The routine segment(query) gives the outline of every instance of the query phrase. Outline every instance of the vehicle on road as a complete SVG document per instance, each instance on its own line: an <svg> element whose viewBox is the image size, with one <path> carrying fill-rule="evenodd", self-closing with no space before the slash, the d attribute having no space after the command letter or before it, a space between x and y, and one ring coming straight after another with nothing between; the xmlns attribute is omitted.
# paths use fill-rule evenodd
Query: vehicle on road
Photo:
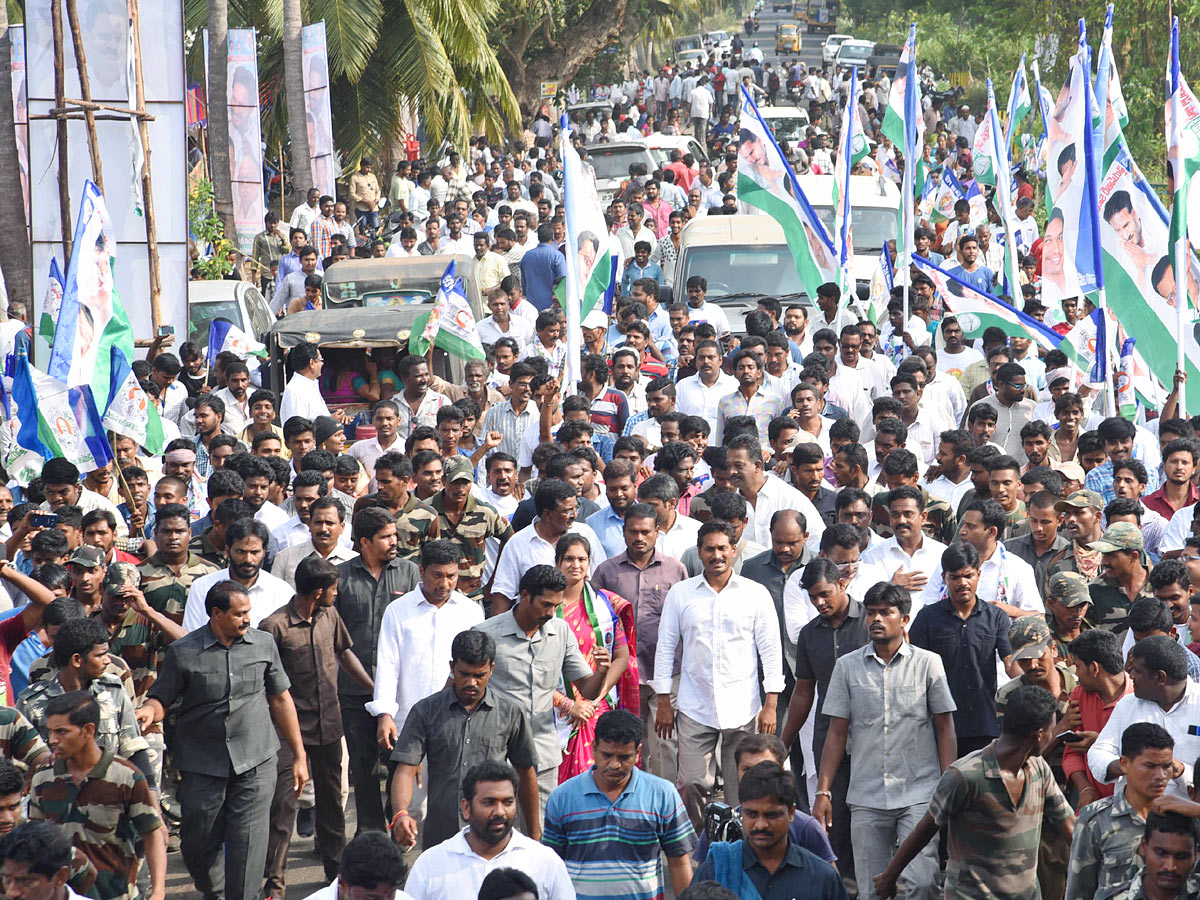
<svg viewBox="0 0 1200 900"><path fill-rule="evenodd" d="M655 168L660 168L669 161L671 151L677 149L686 155L690 153L697 161L708 160L707 149L693 137L686 135L666 135L656 132L646 137L646 142L656 163Z"/></svg>
<svg viewBox="0 0 1200 900"><path fill-rule="evenodd" d="M703 66L709 58L708 52L702 49L690 49L679 52L675 57L675 61L678 66L682 67L689 63L693 63L699 66Z"/></svg>
<svg viewBox="0 0 1200 900"><path fill-rule="evenodd" d="M602 112L607 111L612 113L613 103L608 100L598 100L574 104L568 107L567 112L570 121L577 125L583 124L589 111L595 113L595 117L599 119Z"/></svg>
<svg viewBox="0 0 1200 900"><path fill-rule="evenodd" d="M254 339L266 344L266 335L275 319L265 299L256 286L248 282L229 280L208 281L191 281L188 285L188 314L189 326L186 340L194 342L199 346L207 347L211 323L218 318L225 319Z"/></svg>
<svg viewBox="0 0 1200 900"><path fill-rule="evenodd" d="M897 217L900 206L900 193L895 184L886 178L865 175L851 177L850 196L853 249L850 271L860 295L865 297L876 268L880 252L886 241L895 240L897 232ZM831 175L801 175L796 179L830 236L835 234L835 215L833 193L835 178Z"/></svg>
<svg viewBox="0 0 1200 900"><path fill-rule="evenodd" d="M718 54L732 50L732 37L727 31L721 30L708 32L705 36L707 41L709 42L714 53Z"/></svg>
<svg viewBox="0 0 1200 900"><path fill-rule="evenodd" d="M595 173L599 198L601 202L607 205L622 182L629 177L629 166L634 163L644 163L647 167L647 173L653 172L657 166L654 157L645 141L621 141L623 142L600 143L587 146L588 160L591 164Z"/></svg>
<svg viewBox="0 0 1200 900"><path fill-rule="evenodd" d="M876 68L877 72L885 72L890 76L894 75L900 60L904 45L877 43L872 54L867 61L868 66Z"/></svg>
<svg viewBox="0 0 1200 900"><path fill-rule="evenodd" d="M854 65L865 69L868 60L874 52L875 42L853 39L844 40L838 47L834 59L835 65L840 65L844 70Z"/></svg>
<svg viewBox="0 0 1200 900"><path fill-rule="evenodd" d="M777 12L782 11L786 12L791 10L792 6L792 0L772 0L771 6L772 12Z"/></svg>
<svg viewBox="0 0 1200 900"><path fill-rule="evenodd" d="M822 46L822 63L828 66L833 64L840 46L844 42L852 39L852 35L842 34L831 34L825 40Z"/></svg>
<svg viewBox="0 0 1200 900"><path fill-rule="evenodd" d="M806 130L810 123L808 112L798 106L782 105L759 107L759 113L778 141L785 141L792 142L804 139Z"/></svg>
<svg viewBox="0 0 1200 900"><path fill-rule="evenodd" d="M840 11L840 0L805 0L806 9L804 18L807 24L808 33L829 34L836 28L837 19ZM797 6L801 6L801 0L797 0Z"/></svg>
<svg viewBox="0 0 1200 900"><path fill-rule="evenodd" d="M801 49L801 39L798 27L793 23L779 23L776 27L775 41L776 45L776 53L798 53Z"/></svg>
<svg viewBox="0 0 1200 900"><path fill-rule="evenodd" d="M676 38L672 43L672 49L677 58L681 52L688 50L704 50L703 37L699 34L693 34Z"/></svg>

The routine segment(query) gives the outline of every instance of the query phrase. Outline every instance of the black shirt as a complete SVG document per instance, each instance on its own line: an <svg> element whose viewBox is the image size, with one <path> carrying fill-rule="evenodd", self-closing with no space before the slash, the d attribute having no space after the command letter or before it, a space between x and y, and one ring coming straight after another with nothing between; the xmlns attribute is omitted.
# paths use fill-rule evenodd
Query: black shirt
<svg viewBox="0 0 1200 900"><path fill-rule="evenodd" d="M910 626L909 639L914 646L938 653L941 657L957 708L953 715L957 739L999 736L995 702L997 687L997 657L1006 658L1013 653L1009 642L1010 616L998 607L977 599L970 615L964 620L957 613L948 597L920 610Z"/></svg>
<svg viewBox="0 0 1200 900"><path fill-rule="evenodd" d="M789 848L784 860L774 873L770 873L758 860L749 844L744 841L736 842L734 846L740 845L742 860L742 870L763 900L846 900L845 889L835 868L809 851L791 842L789 837ZM692 883L717 879L717 868L711 855L696 871ZM724 885L737 892L737 885Z"/></svg>
<svg viewBox="0 0 1200 900"><path fill-rule="evenodd" d="M797 681L806 680L816 681L818 695L815 713L813 747L816 760L820 759L829 723L828 717L823 715L823 701L837 659L864 646L869 641L862 604L851 597L846 617L836 630L822 617L818 616L805 625L798 634L795 671Z"/></svg>
<svg viewBox="0 0 1200 900"><path fill-rule="evenodd" d="M350 633L353 644L352 650L359 659L367 673L374 677L377 647L383 614L387 606L394 600L416 588L420 580L418 566L407 560L396 558L385 566L378 581L373 578L361 556L339 565L339 591L335 607ZM370 697L372 693L352 679L343 669L339 671L339 696Z"/></svg>

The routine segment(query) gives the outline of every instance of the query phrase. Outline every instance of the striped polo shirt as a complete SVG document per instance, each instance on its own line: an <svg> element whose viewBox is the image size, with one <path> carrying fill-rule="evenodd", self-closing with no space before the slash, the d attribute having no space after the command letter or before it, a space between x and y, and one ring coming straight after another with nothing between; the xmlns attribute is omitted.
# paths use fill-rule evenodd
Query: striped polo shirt
<svg viewBox="0 0 1200 900"><path fill-rule="evenodd" d="M696 844L695 834L677 789L669 782L635 767L625 788L614 802L594 783L593 768L561 784L548 798L542 840L562 857L580 900L664 900L665 886L659 851L672 858L689 854Z"/></svg>

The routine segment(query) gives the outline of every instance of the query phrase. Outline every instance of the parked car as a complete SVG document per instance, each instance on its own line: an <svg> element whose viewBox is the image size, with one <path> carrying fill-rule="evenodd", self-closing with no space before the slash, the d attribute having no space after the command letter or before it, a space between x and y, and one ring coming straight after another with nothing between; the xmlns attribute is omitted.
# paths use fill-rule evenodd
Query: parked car
<svg viewBox="0 0 1200 900"><path fill-rule="evenodd" d="M804 139L806 130L811 122L806 110L797 106L783 105L759 107L759 112L764 121L772 131L777 140L792 142Z"/></svg>
<svg viewBox="0 0 1200 900"><path fill-rule="evenodd" d="M874 52L875 42L853 39L847 39L840 44L835 55L834 61L836 65L840 65L844 70L856 65L865 71L868 60Z"/></svg>
<svg viewBox="0 0 1200 900"><path fill-rule="evenodd" d="M842 43L853 38L851 35L841 34L832 34L827 37L822 46L822 61L824 65L832 65L836 58L837 52Z"/></svg>
<svg viewBox="0 0 1200 900"><path fill-rule="evenodd" d="M657 167L650 149L644 141L623 141L589 145L587 149L588 159L595 173L598 194L601 202L607 205L622 182L629 177L629 166L634 163L644 163L647 167L647 173L653 172Z"/></svg>
<svg viewBox="0 0 1200 900"><path fill-rule="evenodd" d="M267 334L275 319L264 297L255 285L248 282L229 280L189 281L188 290L188 311L189 327L186 339L206 348L212 321L219 318L228 320L236 327L259 342L265 343Z"/></svg>

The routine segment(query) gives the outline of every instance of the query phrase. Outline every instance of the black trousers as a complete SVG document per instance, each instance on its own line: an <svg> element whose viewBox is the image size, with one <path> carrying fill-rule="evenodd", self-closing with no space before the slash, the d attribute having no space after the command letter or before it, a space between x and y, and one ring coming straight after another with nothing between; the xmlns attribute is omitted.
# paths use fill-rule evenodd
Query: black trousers
<svg viewBox="0 0 1200 900"><path fill-rule="evenodd" d="M340 740L327 745L304 747L315 796L316 842L321 852L327 880L336 877L342 850L346 844L345 815L341 800L341 775L342 753ZM295 822L297 796L293 788L293 757L290 749L284 744L278 754L277 776L270 814L270 833L267 852L265 895L279 900L286 894L286 864Z"/></svg>
<svg viewBox="0 0 1200 900"><path fill-rule="evenodd" d="M340 696L343 725L348 750L350 775L354 791L358 832L366 830L385 830L387 824L380 787L379 770L381 752L377 740L377 720L364 709L365 697Z"/></svg>

